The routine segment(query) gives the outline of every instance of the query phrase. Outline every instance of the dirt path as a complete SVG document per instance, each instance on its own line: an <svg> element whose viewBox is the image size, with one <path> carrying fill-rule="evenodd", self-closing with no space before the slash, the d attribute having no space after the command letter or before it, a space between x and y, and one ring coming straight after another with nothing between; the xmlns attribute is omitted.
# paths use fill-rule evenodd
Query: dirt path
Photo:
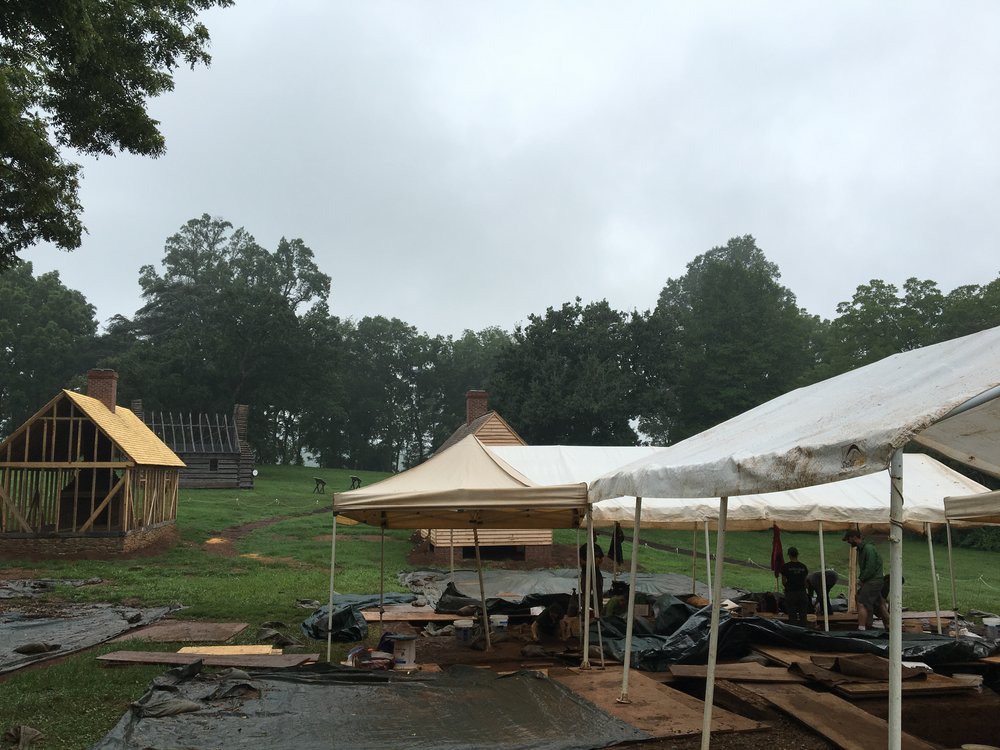
<svg viewBox="0 0 1000 750"><path fill-rule="evenodd" d="M300 517L330 512L330 508L321 508L304 512L266 518L224 529L216 536L211 538L201 545L202 549L207 553L227 557L234 557L240 554L235 548L235 543L246 537L254 531L271 526L284 521Z"/></svg>

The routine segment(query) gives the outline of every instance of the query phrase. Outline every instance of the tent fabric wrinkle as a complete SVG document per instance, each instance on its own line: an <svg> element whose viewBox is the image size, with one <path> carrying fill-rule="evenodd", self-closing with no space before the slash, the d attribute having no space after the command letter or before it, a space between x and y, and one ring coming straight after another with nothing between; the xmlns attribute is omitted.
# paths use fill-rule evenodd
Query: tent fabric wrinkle
<svg viewBox="0 0 1000 750"><path fill-rule="evenodd" d="M939 421L953 431L969 432L961 427L975 418L991 402L942 420L950 412L1000 384L1000 326L964 337L896 355L818 383L788 393L688 439L602 475L591 484L591 497L594 501L624 496L661 497L707 497L734 496L794 489L861 476L887 468L893 452ZM997 443L980 441L982 460L1000 464L1000 457L991 454Z"/></svg>

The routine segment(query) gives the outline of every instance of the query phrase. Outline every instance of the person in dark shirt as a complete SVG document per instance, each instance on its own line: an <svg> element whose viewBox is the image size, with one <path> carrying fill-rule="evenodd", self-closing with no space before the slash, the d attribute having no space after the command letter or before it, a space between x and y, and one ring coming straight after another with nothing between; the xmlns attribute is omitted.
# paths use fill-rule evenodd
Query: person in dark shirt
<svg viewBox="0 0 1000 750"><path fill-rule="evenodd" d="M565 639L568 634L568 624L564 619L565 611L560 603L552 603L537 616L532 623L531 629L532 639L537 642L546 639Z"/></svg>
<svg viewBox="0 0 1000 750"><path fill-rule="evenodd" d="M815 600L815 614L819 617L824 614L822 595L822 577L823 573L820 571L816 571L808 575L806 584L807 594L811 603ZM825 570L826 578L827 606L827 612L833 612L830 596L831 589L839 582L839 576L834 569L829 569Z"/></svg>
<svg viewBox="0 0 1000 750"><path fill-rule="evenodd" d="M807 623L807 612L809 608L809 600L806 590L806 582L808 575L808 568L798 560L798 549L790 546L787 551L788 560L780 569L785 596L785 608L788 614L790 624L805 627Z"/></svg>
<svg viewBox="0 0 1000 750"><path fill-rule="evenodd" d="M595 584L597 595L597 616L600 616L603 606L603 577L601 571L601 564L603 563L604 555L602 548L595 543L593 547L594 553L594 568ZM586 579L587 549L587 545L585 544L580 546L580 590L583 594L584 601L593 603L594 599L593 593L587 592Z"/></svg>

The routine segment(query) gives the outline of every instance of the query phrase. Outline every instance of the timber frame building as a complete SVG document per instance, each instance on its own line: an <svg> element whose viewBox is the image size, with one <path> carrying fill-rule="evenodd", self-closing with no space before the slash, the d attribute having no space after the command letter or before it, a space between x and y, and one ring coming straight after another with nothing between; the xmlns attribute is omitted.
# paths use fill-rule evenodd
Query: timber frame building
<svg viewBox="0 0 1000 750"><path fill-rule="evenodd" d="M110 370L88 371L88 396L65 389L0 444L0 555L11 557L106 557L175 541L179 471L185 464L128 409L115 404L118 374Z"/></svg>

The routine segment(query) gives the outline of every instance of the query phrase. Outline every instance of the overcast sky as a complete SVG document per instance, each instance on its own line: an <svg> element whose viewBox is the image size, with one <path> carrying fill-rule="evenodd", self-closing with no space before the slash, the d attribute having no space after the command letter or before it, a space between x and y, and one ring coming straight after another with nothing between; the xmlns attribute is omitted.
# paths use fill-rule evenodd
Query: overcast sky
<svg viewBox="0 0 1000 750"><path fill-rule="evenodd" d="M989 282L1000 273L996 241L1000 228L1000 2L602 2L372 2L237 0L235 7L203 15L212 37L213 65L177 73L175 89L149 105L168 141L166 157L84 159L82 198L89 235L73 254L41 246L23 254L39 272L53 269L97 306L100 321L139 308L138 268L161 260L165 239L189 219L208 212L244 227L271 251L282 236L303 238L333 282L331 310L341 317L394 316L435 335L498 325L508 330L528 316L580 296L585 302L606 299L619 310L650 309L668 278L681 276L691 259L737 235L752 234L803 307L826 318L863 283L877 277L900 286L910 276L937 280L946 293L957 285Z"/></svg>

